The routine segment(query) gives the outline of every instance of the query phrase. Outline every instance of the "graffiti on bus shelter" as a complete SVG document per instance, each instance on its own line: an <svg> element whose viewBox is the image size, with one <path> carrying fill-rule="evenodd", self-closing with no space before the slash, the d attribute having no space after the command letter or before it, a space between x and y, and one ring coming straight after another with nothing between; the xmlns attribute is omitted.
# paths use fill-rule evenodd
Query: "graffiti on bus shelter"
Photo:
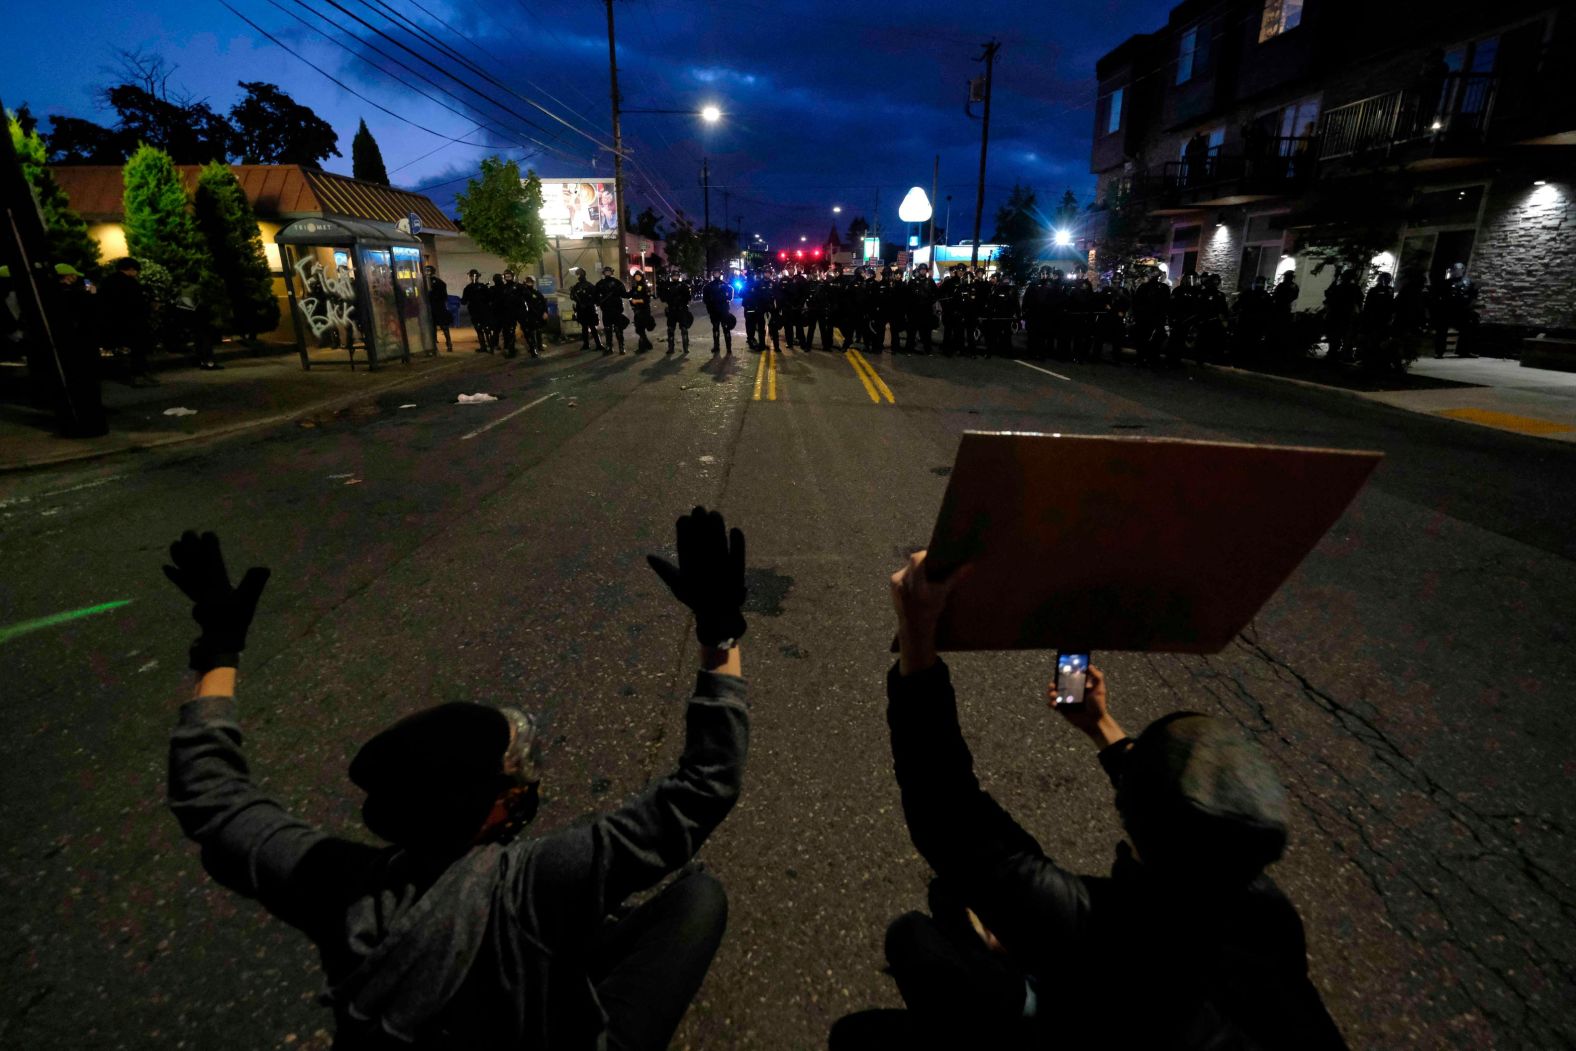
<svg viewBox="0 0 1576 1051"><path fill-rule="evenodd" d="M328 333L333 332L333 342L340 346L350 347L360 335L355 315L356 295L354 278L347 267L338 267L331 277L320 261L309 254L296 263L295 269L302 284L303 294L297 305L318 343L323 344Z"/></svg>

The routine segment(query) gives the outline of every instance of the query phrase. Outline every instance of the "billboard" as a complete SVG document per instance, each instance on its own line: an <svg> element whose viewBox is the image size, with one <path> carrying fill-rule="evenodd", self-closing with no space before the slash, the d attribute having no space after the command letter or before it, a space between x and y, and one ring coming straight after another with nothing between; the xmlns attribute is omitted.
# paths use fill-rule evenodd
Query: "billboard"
<svg viewBox="0 0 1576 1051"><path fill-rule="evenodd" d="M581 239L614 236L618 229L618 213L613 182L590 179L543 179L541 181L543 197L541 215L547 236Z"/></svg>

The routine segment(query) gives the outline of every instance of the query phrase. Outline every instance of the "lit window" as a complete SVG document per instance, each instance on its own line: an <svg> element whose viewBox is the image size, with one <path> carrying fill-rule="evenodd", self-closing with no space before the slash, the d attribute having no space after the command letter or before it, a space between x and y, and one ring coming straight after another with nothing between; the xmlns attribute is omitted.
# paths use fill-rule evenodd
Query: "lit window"
<svg viewBox="0 0 1576 1051"><path fill-rule="evenodd" d="M1303 0L1265 0L1264 8L1259 39L1261 43L1297 27L1300 23L1303 5Z"/></svg>
<svg viewBox="0 0 1576 1051"><path fill-rule="evenodd" d="M1122 117L1122 109L1124 98L1124 88L1116 88L1108 98L1108 111L1105 130L1107 134L1114 134L1120 129Z"/></svg>
<svg viewBox="0 0 1576 1051"><path fill-rule="evenodd" d="M1183 84L1192 78L1194 70L1195 58L1198 48L1198 28L1194 27L1185 31L1180 38L1177 65L1176 84ZM1278 0L1268 0L1269 3L1274 3Z"/></svg>

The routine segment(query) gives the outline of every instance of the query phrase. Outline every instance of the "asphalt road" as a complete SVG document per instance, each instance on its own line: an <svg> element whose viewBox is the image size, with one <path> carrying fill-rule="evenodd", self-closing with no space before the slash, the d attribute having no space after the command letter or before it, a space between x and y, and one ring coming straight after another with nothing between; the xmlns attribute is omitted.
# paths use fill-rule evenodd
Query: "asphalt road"
<svg viewBox="0 0 1576 1051"><path fill-rule="evenodd" d="M1353 1047L1563 1047L1576 1043L1572 756L1576 604L1576 449L1243 375L1053 364L1054 376L1010 361L880 356L872 362L892 402L840 355L784 353L773 378L753 353L715 362L703 337L690 357L581 355L568 346L541 360L493 361L337 414L200 447L0 480L0 627L115 600L130 604L0 641L0 927L5 933L0 1045L19 1048L327 1048L316 956L301 936L212 884L162 805L166 736L188 685L186 607L158 572L167 542L189 525L219 531L235 564L274 567L242 673L244 722L257 776L301 816L357 836L359 797L343 773L359 742L399 715L447 699L520 702L553 720L544 828L631 793L675 760L693 658L691 627L641 557L668 544L674 517L697 502L719 507L749 534L753 596L743 659L753 698L753 743L743 800L701 854L731 895L730 931L675 1047L814 1048L844 1012L898 1002L880 967L885 923L923 902L927 869L908 842L890 769L882 696L892 621L885 576L928 537L960 432L970 428L1186 436L1379 449L1389 454L1359 499L1235 644L1212 658L1103 654L1118 715L1131 730L1176 707L1222 714L1259 739L1283 772L1296 804L1292 851L1273 873L1303 912L1315 980ZM1042 706L1049 655L965 655L952 660L965 725L985 784L1068 867L1104 871L1120 832L1093 750ZM500 397L482 406L453 403L475 389Z"/></svg>

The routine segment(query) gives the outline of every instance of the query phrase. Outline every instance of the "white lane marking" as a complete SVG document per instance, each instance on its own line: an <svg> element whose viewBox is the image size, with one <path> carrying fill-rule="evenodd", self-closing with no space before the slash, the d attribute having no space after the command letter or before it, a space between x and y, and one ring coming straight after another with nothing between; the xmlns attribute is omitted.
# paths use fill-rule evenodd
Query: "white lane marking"
<svg viewBox="0 0 1576 1051"><path fill-rule="evenodd" d="M43 498L51 497L96 487L127 477L125 474L111 476L47 492L42 494ZM16 502L27 502L28 498L24 497ZM5 506L5 502L0 502L0 506Z"/></svg>
<svg viewBox="0 0 1576 1051"><path fill-rule="evenodd" d="M1054 372L1018 359L1012 359L1017 363L1024 366L1065 381L1069 382L1073 382L1071 378Z"/></svg>
<svg viewBox="0 0 1576 1051"><path fill-rule="evenodd" d="M460 440L468 440L476 437L497 426L546 401L560 396L556 391L537 399L471 432L461 436Z"/></svg>

